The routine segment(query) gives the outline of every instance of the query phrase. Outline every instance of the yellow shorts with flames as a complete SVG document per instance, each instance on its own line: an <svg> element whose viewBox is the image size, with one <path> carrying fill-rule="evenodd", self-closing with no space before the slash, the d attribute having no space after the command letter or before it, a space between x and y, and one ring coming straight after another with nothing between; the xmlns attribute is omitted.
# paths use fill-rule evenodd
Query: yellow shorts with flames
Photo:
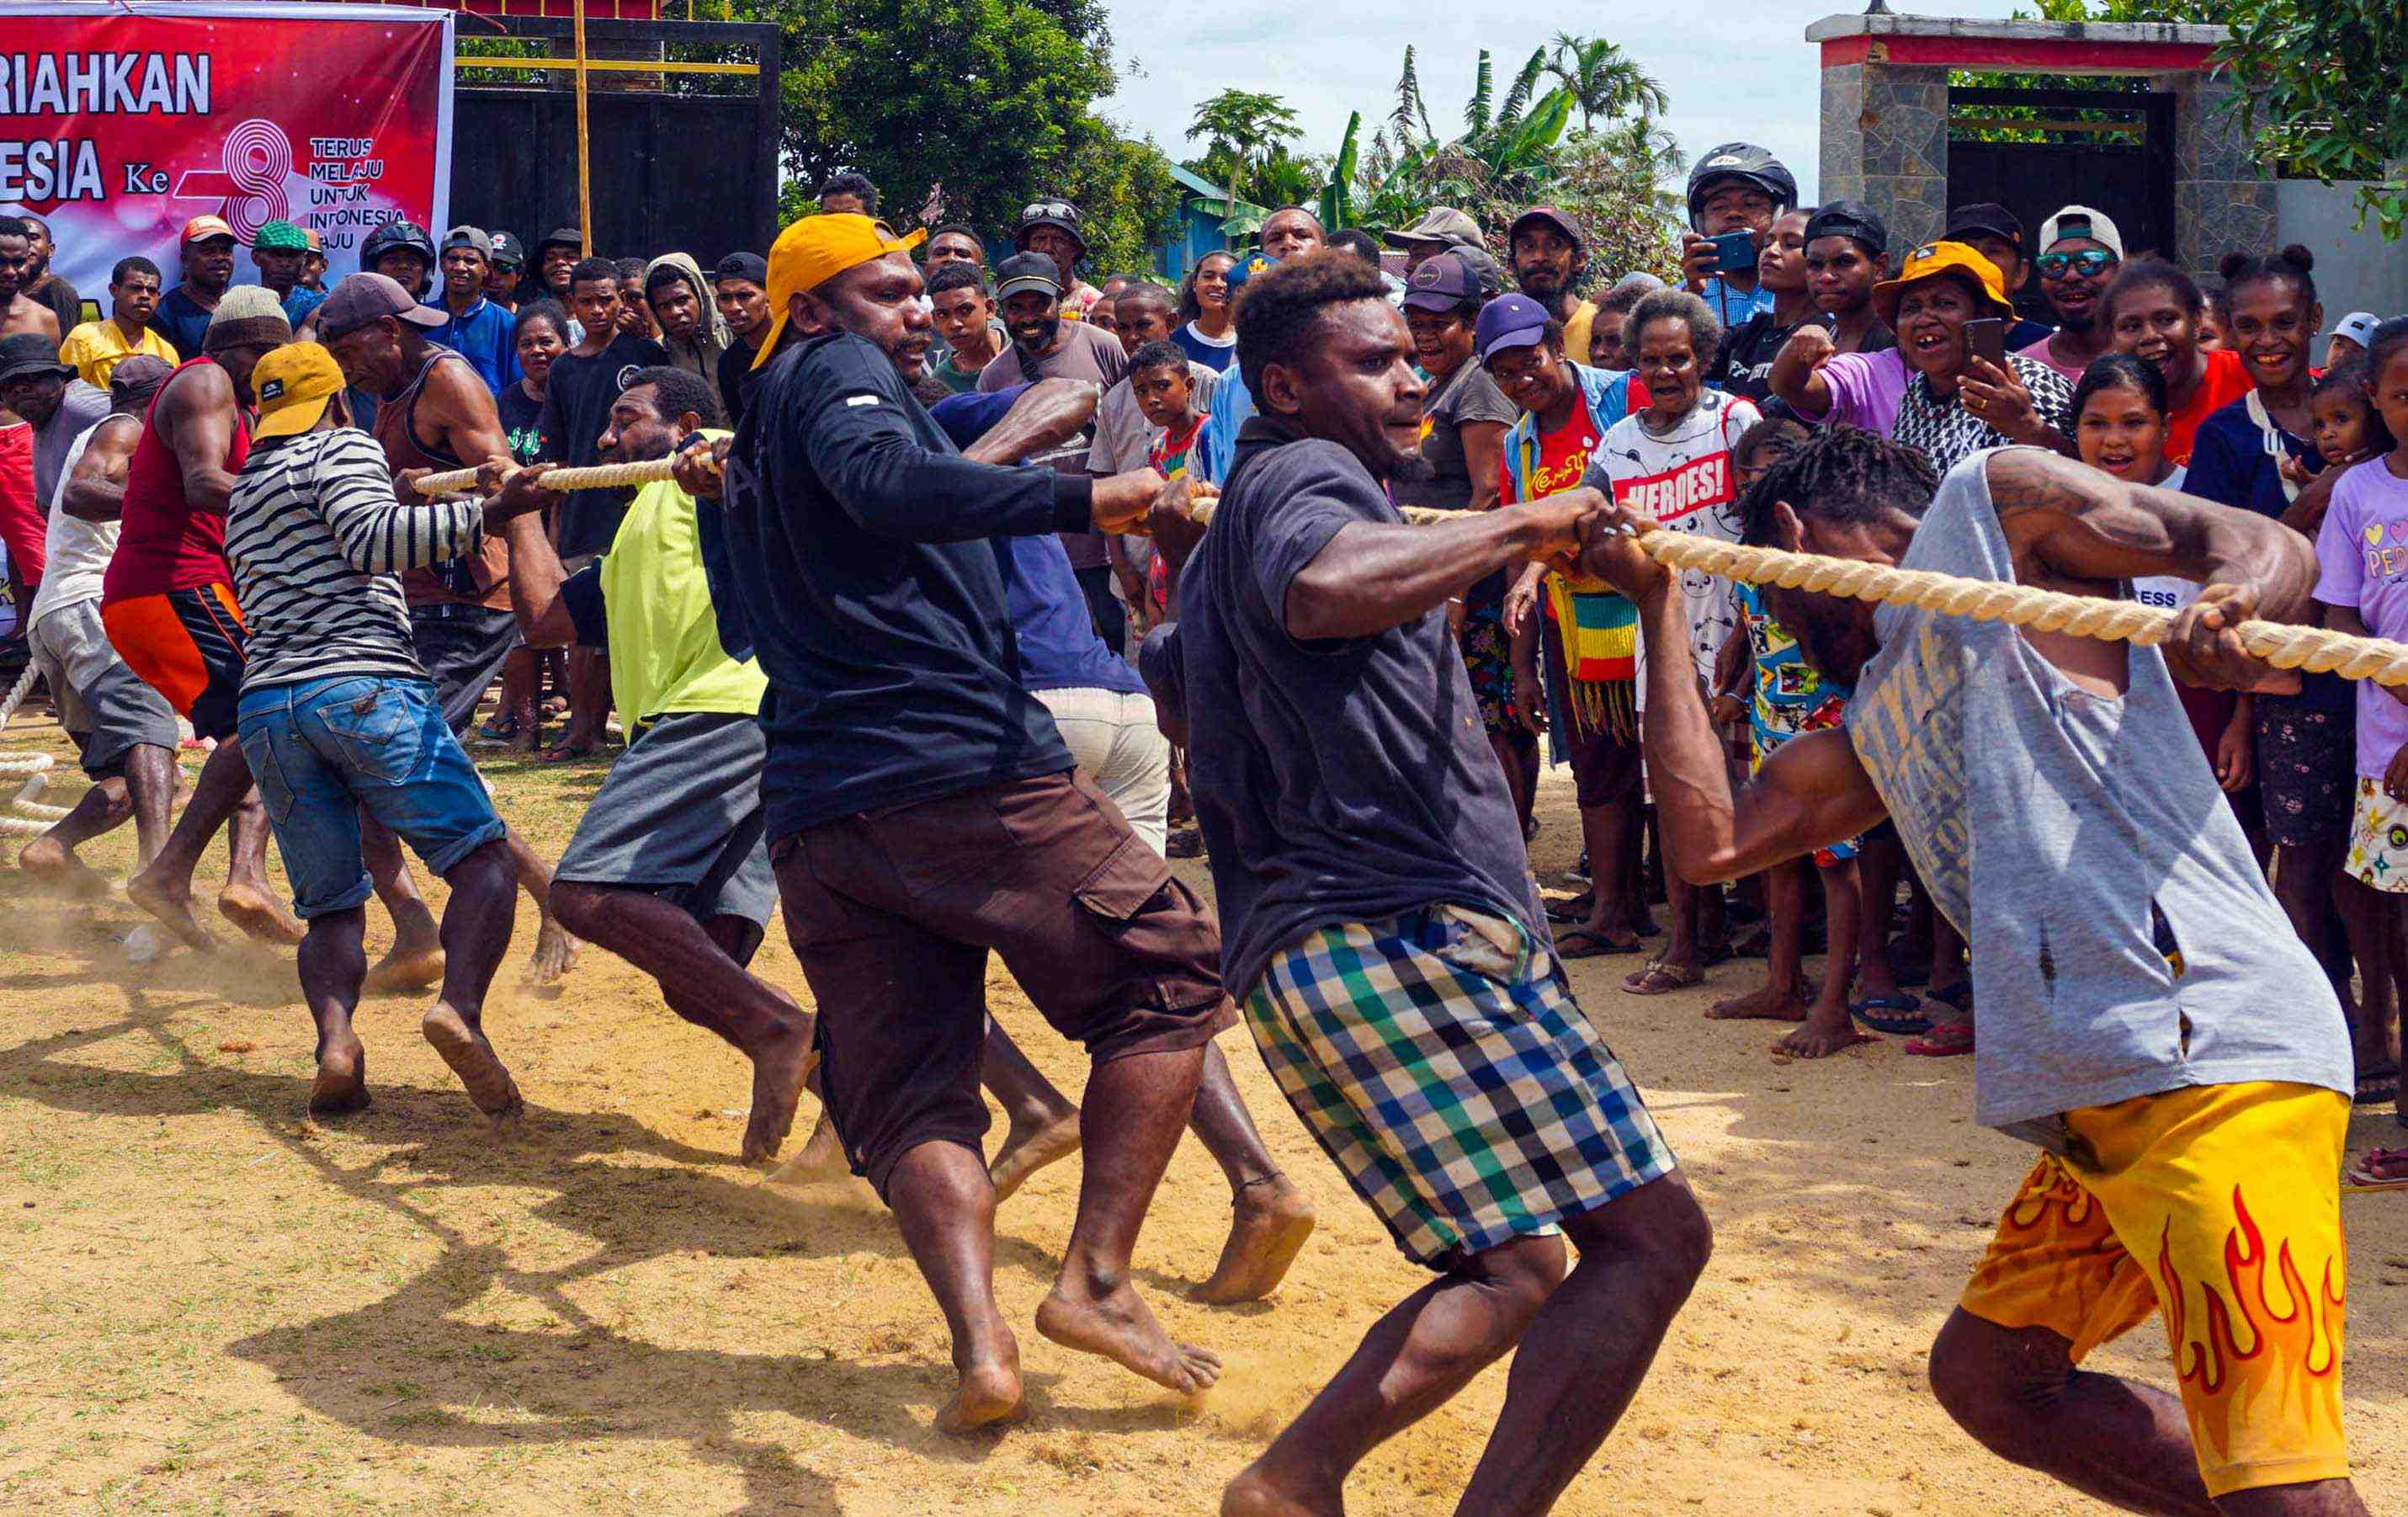
<svg viewBox="0 0 2408 1517"><path fill-rule="evenodd" d="M2342 1093L2305 1085L2260 1082L2188 1088L2065 1114L2075 1157L2043 1156L2002 1214L1996 1236L1959 1303L1967 1312L2008 1328L2046 1327L2070 1339L2074 1362L2157 1312L2164 1320L2199 1466L2210 1495L2348 1476L2340 1407L2346 1272L2338 1189L2351 1101Z"/></svg>

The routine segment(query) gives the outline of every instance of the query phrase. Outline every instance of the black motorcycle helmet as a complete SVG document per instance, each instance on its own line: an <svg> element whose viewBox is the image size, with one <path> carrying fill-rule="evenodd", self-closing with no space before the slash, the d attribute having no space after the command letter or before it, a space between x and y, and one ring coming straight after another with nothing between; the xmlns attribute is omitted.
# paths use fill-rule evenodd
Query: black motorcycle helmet
<svg viewBox="0 0 2408 1517"><path fill-rule="evenodd" d="M397 218L380 224L370 233L361 245L360 267L366 270L373 270L379 258L391 250L405 249L418 253L423 261L425 271L413 296L423 298L431 285L433 273L437 265L436 248L426 230L404 219Z"/></svg>
<svg viewBox="0 0 2408 1517"><path fill-rule="evenodd" d="M1689 221L1694 229L1707 188L1719 181L1735 178L1760 190L1772 199L1776 215L1798 206L1798 188L1793 174L1768 149L1748 142L1733 142L1716 146L1699 158L1688 175L1686 195Z"/></svg>

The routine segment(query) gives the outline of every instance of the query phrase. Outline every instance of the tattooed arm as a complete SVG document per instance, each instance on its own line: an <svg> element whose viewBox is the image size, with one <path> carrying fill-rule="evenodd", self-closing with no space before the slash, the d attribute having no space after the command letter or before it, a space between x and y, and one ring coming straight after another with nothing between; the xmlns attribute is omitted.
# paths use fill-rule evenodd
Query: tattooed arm
<svg viewBox="0 0 2408 1517"><path fill-rule="evenodd" d="M2232 628L2244 619L2300 622L2310 614L2317 570L2312 544L2272 519L2164 489L2124 483L2086 466L2040 450L2017 448L1991 455L1986 467L1993 501L2014 554L2019 581L2027 585L2112 597L2118 582L2145 575L2172 575L2201 584L2202 593L2178 618L2162 647L2175 673L2189 683L2221 688L2281 689L2297 677L2274 672L2243 651Z"/></svg>

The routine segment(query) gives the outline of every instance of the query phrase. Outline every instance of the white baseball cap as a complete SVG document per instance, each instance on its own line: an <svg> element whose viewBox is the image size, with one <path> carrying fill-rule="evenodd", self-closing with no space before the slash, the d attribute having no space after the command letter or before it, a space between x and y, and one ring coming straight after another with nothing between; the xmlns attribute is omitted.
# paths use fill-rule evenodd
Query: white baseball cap
<svg viewBox="0 0 2408 1517"><path fill-rule="evenodd" d="M2353 311L2337 322L2327 337L2340 336L2349 338L2362 348L2371 347L2373 334L2381 320L2374 313L2364 311Z"/></svg>
<svg viewBox="0 0 2408 1517"><path fill-rule="evenodd" d="M2115 223L2103 212L2083 205L2067 205L2042 224L2036 252L2044 253L2057 241L2067 238L2084 238L2101 243L2121 262L2125 256L2123 241Z"/></svg>

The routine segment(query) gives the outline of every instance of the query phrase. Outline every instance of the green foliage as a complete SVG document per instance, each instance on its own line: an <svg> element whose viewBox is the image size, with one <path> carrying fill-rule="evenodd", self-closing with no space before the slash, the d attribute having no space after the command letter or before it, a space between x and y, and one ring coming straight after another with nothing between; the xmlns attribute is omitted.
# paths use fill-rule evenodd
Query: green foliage
<svg viewBox="0 0 2408 1517"><path fill-rule="evenodd" d="M1656 81L1609 40L1583 38L1568 33L1557 33L1551 45L1545 70L1571 91L1582 115L1582 130L1592 130L1597 117L1611 119L1630 114L1651 119L1669 110L1669 95Z"/></svg>
<svg viewBox="0 0 2408 1517"><path fill-rule="evenodd" d="M1515 214L1533 204L1555 204L1582 225L1592 248L1592 268L1615 275L1643 268L1670 277L1678 266L1668 213L1679 204L1662 186L1684 166L1675 143L1654 121L1668 102L1660 84L1629 64L1611 43L1561 36L1525 63L1498 100L1488 53L1479 54L1463 135L1441 141L1429 129L1414 51L1408 47L1394 106L1367 146L1361 142L1362 114L1353 114L1319 197L1324 224L1394 229L1410 224L1434 205L1462 209L1481 224L1503 262L1502 234ZM1582 112L1582 128L1570 129L1574 111ZM1543 80L1559 81L1541 94Z"/></svg>
<svg viewBox="0 0 2408 1517"><path fill-rule="evenodd" d="M2399 61L2408 57L2408 8L2396 0L2221 0L2218 18L2233 30L2218 59L2236 77L2260 86L2240 99L2239 109L2260 159L2327 182L2364 181L2356 197L2360 225L2372 214L2386 240L2398 240L2408 219L2408 179L2401 168L2408 160L2408 97L2401 91Z"/></svg>
<svg viewBox="0 0 2408 1517"><path fill-rule="evenodd" d="M940 189L942 219L965 221L1000 237L1032 195L1060 194L1080 205L1090 247L1087 268L1144 264L1175 220L1180 197L1167 160L1151 143L1125 141L1090 108L1116 85L1101 0L720 0L722 19L772 22L784 34L781 150L789 181L781 193L781 213L791 218L810 209L816 183L837 169L858 169L880 186L888 220L908 225Z"/></svg>

